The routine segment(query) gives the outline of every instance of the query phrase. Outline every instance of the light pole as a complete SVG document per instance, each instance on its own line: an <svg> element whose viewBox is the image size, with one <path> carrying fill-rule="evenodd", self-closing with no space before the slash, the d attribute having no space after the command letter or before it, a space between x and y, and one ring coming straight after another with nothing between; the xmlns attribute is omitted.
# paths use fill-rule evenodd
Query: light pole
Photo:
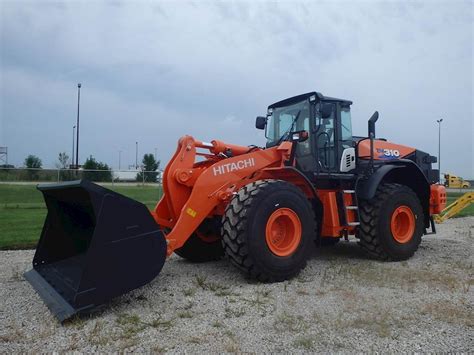
<svg viewBox="0 0 474 355"><path fill-rule="evenodd" d="M138 142L136 142L136 163L135 165L137 170L138 168Z"/></svg>
<svg viewBox="0 0 474 355"><path fill-rule="evenodd" d="M121 168L121 152L123 151L119 150L119 160L118 164L119 162L118 167L120 171Z"/></svg>
<svg viewBox="0 0 474 355"><path fill-rule="evenodd" d="M441 122L443 121L442 117L441 119L437 120L437 122L439 126L439 132L438 149L438 161L439 179L439 183L441 183Z"/></svg>
<svg viewBox="0 0 474 355"><path fill-rule="evenodd" d="M80 104L80 93L81 83L79 83L77 84L78 90L78 95L77 114L77 124L76 122L77 128L76 147L76 169L80 168L79 167L79 122Z"/></svg>
<svg viewBox="0 0 474 355"><path fill-rule="evenodd" d="M71 165L74 166L74 155L75 139L75 131L76 125L73 126L72 144L72 154Z"/></svg>
<svg viewBox="0 0 474 355"><path fill-rule="evenodd" d="M154 150L155 154L154 157L156 161L157 158L157 149L155 146Z"/></svg>

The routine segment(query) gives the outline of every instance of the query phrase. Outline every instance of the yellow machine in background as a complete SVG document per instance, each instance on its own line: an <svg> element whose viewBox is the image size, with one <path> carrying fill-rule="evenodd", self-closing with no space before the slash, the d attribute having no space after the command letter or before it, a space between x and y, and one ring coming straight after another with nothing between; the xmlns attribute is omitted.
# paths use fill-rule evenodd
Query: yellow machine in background
<svg viewBox="0 0 474 355"><path fill-rule="evenodd" d="M448 173L449 174L444 174L445 181L444 185L449 188L470 188L471 186L469 182L460 177L458 177Z"/></svg>
<svg viewBox="0 0 474 355"><path fill-rule="evenodd" d="M466 208L471 204L474 203L474 192L468 192L463 195L445 208L439 215L434 215L434 219L436 223L442 223L448 219L459 213L462 210Z"/></svg>

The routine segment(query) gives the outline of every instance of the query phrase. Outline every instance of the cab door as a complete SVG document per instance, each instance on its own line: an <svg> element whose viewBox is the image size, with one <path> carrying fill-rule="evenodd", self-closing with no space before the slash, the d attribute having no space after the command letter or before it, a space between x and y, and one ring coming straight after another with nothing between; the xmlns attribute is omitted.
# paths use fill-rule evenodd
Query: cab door
<svg viewBox="0 0 474 355"><path fill-rule="evenodd" d="M338 161L339 151L337 142L339 141L338 136L338 131L337 118L339 111L336 103L322 103L320 106L320 111L316 113L315 142L315 149L316 153L317 169L319 172L334 173L338 171Z"/></svg>
<svg viewBox="0 0 474 355"><path fill-rule="evenodd" d="M296 161L296 167L301 171L305 173L309 173L311 177L317 168L314 151L314 145L315 139L311 133L314 129L314 104L311 104L308 110L301 113L300 117L297 124L296 131L303 130L309 132L309 137L306 141L297 143L295 155Z"/></svg>

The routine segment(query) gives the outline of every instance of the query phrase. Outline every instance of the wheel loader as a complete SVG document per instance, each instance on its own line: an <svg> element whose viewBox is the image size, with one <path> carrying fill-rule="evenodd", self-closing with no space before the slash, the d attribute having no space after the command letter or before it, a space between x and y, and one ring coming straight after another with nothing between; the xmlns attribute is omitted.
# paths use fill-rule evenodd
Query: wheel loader
<svg viewBox="0 0 474 355"><path fill-rule="evenodd" d="M177 149L163 172L163 196L151 212L142 204L91 182L83 180L51 185L41 184L37 188L43 193L48 212L33 261L33 268L24 275L61 322L77 314L89 313L112 298L148 283L158 275L167 257L174 253L193 262L204 262L225 257L250 278L265 282L277 282L292 278L304 268L312 249L317 246L335 244L342 239L355 238L369 256L386 261L406 260L415 253L424 234L436 232L432 216L439 213L446 205L446 188L438 183L439 173L431 167L437 158L414 148L393 143L375 136L375 123L379 117L377 112L368 120L368 137L353 136L351 126L351 101L324 96L317 92L310 92L274 103L268 107L267 114L256 118L256 129L265 130L266 147L234 145L218 140L204 142L187 135L179 139Z"/></svg>

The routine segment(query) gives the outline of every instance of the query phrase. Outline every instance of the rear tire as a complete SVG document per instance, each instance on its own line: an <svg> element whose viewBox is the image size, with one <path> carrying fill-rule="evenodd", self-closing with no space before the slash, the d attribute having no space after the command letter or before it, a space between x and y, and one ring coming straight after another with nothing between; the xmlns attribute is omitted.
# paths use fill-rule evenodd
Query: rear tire
<svg viewBox="0 0 474 355"><path fill-rule="evenodd" d="M221 259L224 255L220 234L220 224L218 220L212 219L206 219L201 225L196 232L191 235L191 236L181 248L175 250L175 253L181 257L193 262L207 262Z"/></svg>
<svg viewBox="0 0 474 355"><path fill-rule="evenodd" d="M299 188L288 182L277 180L262 180L247 185L240 189L228 205L222 220L222 240L225 254L235 266L251 278L264 282L275 282L290 279L299 273L305 266L316 235L316 225L313 210L309 201Z"/></svg>
<svg viewBox="0 0 474 355"><path fill-rule="evenodd" d="M409 259L416 251L420 243L423 232L424 218L422 206L416 194L409 188L403 185L392 183L384 183L379 186L374 197L370 200L360 200L360 213L361 223L358 230L359 244L369 255L381 260L391 260L395 261Z"/></svg>

